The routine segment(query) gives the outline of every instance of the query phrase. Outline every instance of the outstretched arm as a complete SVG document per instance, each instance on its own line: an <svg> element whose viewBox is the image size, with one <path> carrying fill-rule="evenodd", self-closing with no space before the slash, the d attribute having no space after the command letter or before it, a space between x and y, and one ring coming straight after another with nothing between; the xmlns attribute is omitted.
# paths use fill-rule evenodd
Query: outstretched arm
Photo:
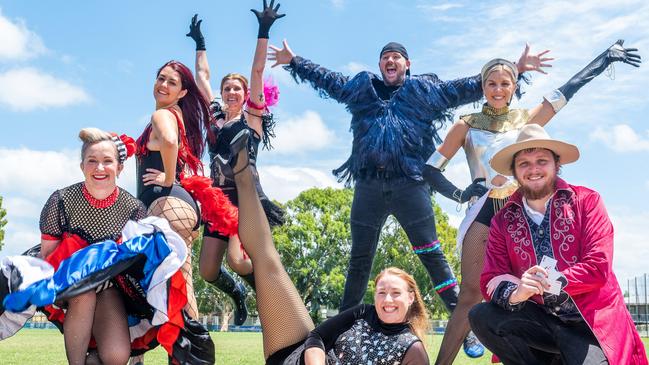
<svg viewBox="0 0 649 365"><path fill-rule="evenodd" d="M483 95L481 83L481 77L479 74L474 76L447 81L439 81L438 79L421 76L411 77L417 81L405 83L403 87L409 87L411 91L409 98L409 103L424 113L421 117L424 119L434 120L440 118L439 113L466 104L480 100Z"/></svg>
<svg viewBox="0 0 649 365"><path fill-rule="evenodd" d="M428 78L424 78L425 82L418 88L415 94L423 96L420 106L423 110L427 110L435 114L440 111L442 111L480 100L483 95L482 84L482 80L480 75L443 82ZM546 50L537 54L530 54L530 48L527 44L517 63L519 74L529 71L534 71L545 73L543 67L552 67L548 62L554 59L546 56L549 50ZM434 119L439 116L431 115L431 118Z"/></svg>
<svg viewBox="0 0 649 365"><path fill-rule="evenodd" d="M349 81L349 77L338 72L334 72L299 56L295 55L288 45L284 39L282 49L270 44L271 49L268 59L275 62L272 67L283 65L286 70L290 72L296 82L309 82L314 88L320 92L322 96L330 97L339 102L344 102L343 87Z"/></svg>
<svg viewBox="0 0 649 365"><path fill-rule="evenodd" d="M266 0L264 0L263 9L261 12L253 9L250 10L255 14L259 23L258 37L251 72L249 97L246 108L246 119L250 127L256 131L259 136L263 137L263 132L261 114L265 111L266 103L264 94L263 77L267 53L269 31L271 27L276 20L285 16L285 14L280 14L277 12L280 6L279 2L273 9L274 4L274 0L271 0L270 6L267 5Z"/></svg>
<svg viewBox="0 0 649 365"><path fill-rule="evenodd" d="M204 37L200 28L202 21L197 19L198 14L195 14L192 18L190 25L190 31L185 35L195 40L196 45L195 75L197 86L206 99L208 103L212 101L214 97L209 81L210 79L210 71L207 57Z"/></svg>
<svg viewBox="0 0 649 365"><path fill-rule="evenodd" d="M619 40L589 63L586 67L576 74L561 87L544 96L544 100L541 104L530 110L530 119L529 123L535 123L543 126L549 122L554 116L574 95L578 90L604 71L610 65L614 62L621 62L629 64L638 68L642 58L636 53L637 49L623 47L623 40Z"/></svg>

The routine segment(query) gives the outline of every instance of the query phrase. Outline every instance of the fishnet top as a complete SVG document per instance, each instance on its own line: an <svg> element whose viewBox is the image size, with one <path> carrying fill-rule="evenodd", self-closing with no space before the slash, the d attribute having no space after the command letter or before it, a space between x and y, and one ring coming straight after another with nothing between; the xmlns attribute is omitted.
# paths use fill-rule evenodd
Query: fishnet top
<svg viewBox="0 0 649 365"><path fill-rule="evenodd" d="M42 234L55 237L62 237L64 233L75 234L85 240L90 244L107 240L119 240L122 230L128 220L138 220L146 217L146 209L142 203L126 191L120 188L117 199L111 206L104 208L95 208L87 201L82 192L83 183L78 183L56 191L50 197L42 210L40 218L40 229Z"/></svg>

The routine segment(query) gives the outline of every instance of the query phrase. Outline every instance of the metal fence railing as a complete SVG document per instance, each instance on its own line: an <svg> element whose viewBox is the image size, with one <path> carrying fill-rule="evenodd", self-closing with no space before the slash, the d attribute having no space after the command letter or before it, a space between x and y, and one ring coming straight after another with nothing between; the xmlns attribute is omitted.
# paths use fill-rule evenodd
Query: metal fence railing
<svg viewBox="0 0 649 365"><path fill-rule="evenodd" d="M649 336L649 298L648 285L649 278L647 273L627 280L626 285L622 288L626 305L636 325L638 332L643 336Z"/></svg>

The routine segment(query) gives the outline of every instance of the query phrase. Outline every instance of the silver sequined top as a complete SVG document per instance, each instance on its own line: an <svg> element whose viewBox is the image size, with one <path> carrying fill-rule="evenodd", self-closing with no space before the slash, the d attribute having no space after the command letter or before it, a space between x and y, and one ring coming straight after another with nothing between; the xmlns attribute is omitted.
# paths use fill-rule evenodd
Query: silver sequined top
<svg viewBox="0 0 649 365"><path fill-rule="evenodd" d="M478 113L463 117L470 127L467 133L463 147L465 152L471 175L472 180L482 177L486 179L487 187L494 188L492 181L499 173L492 169L489 163L490 159L501 149L512 144L516 141L520 130L527 122L529 118L526 110L520 110L510 110L507 115L496 116L491 119L486 119L484 114ZM507 120L500 121L498 117L505 117ZM513 177L507 177L511 182Z"/></svg>
<svg viewBox="0 0 649 365"><path fill-rule="evenodd" d="M420 340L413 333L406 331L397 335L387 335L375 330L363 319L358 319L353 326L339 336L335 344L334 350L337 357L337 364L353 364L392 365L396 365L400 364L407 351L413 343Z"/></svg>

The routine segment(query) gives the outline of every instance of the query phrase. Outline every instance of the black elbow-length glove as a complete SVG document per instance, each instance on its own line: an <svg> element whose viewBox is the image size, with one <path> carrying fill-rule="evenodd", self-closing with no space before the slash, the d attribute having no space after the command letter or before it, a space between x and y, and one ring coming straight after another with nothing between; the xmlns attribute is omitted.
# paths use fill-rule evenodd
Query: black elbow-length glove
<svg viewBox="0 0 649 365"><path fill-rule="evenodd" d="M480 183L485 181L485 178L476 178L466 189L462 190L458 188L445 177L441 171L437 168L426 164L423 169L423 178L432 188L444 196L460 203L464 203L470 200L474 196L479 197L486 193L488 189Z"/></svg>

